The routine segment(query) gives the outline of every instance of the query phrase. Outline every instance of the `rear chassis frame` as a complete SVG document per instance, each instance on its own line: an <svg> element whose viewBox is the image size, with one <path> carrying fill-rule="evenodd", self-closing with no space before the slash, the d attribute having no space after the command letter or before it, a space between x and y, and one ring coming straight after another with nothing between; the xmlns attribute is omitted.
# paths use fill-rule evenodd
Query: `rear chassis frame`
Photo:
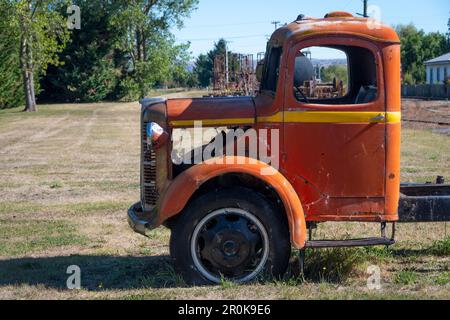
<svg viewBox="0 0 450 320"><path fill-rule="evenodd" d="M450 184L401 184L401 195L399 203L399 223L417 223L422 222L426 223L431 222L450 222Z"/></svg>

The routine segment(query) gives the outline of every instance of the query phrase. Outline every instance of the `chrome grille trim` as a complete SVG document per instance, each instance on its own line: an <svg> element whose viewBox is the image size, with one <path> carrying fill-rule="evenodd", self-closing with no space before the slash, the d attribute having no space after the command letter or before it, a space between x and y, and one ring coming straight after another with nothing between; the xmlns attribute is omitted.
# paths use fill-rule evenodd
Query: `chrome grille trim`
<svg viewBox="0 0 450 320"><path fill-rule="evenodd" d="M147 123L143 121L142 132L142 186L142 195L145 208L155 207L159 198L159 194L156 182L157 178L157 169L156 152L151 148L147 145L147 135L146 131Z"/></svg>

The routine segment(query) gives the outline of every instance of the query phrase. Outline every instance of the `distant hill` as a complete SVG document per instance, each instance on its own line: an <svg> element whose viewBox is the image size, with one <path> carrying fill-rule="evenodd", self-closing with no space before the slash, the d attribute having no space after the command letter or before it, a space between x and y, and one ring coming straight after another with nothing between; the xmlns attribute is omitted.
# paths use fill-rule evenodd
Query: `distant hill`
<svg viewBox="0 0 450 320"><path fill-rule="evenodd" d="M313 65L318 65L326 67L333 65L347 65L347 60L345 59L314 59L314 58L310 61L312 61Z"/></svg>
<svg viewBox="0 0 450 320"><path fill-rule="evenodd" d="M318 65L326 67L333 65L347 65L347 60L345 59L314 59L314 58L311 60L314 66ZM189 61L187 66L187 70L190 72L192 72L195 66L195 61ZM256 61L255 63L255 69L256 67Z"/></svg>

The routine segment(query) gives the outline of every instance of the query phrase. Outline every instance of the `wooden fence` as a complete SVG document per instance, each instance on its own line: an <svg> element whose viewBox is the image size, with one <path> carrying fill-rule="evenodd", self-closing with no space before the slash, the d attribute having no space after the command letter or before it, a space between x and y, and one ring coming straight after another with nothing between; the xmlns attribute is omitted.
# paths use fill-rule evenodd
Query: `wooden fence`
<svg viewBox="0 0 450 320"><path fill-rule="evenodd" d="M441 99L450 99L450 85L438 84L434 85L430 85L424 84L426 85L402 85L401 91L402 93L402 97L420 98Z"/></svg>

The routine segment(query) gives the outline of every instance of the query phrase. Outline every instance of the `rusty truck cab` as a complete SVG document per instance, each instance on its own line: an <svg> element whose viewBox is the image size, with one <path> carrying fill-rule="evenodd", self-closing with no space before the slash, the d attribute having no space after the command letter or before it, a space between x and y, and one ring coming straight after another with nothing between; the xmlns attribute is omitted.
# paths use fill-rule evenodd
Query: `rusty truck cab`
<svg viewBox="0 0 450 320"><path fill-rule="evenodd" d="M260 92L254 97L241 97L161 100L148 99L142 101L142 134L141 201L129 210L129 221L134 230L143 234L164 224L172 228L171 254L178 269L191 283L218 282L223 275L239 282L251 281L262 269L260 263L270 265L269 271L277 276L283 273L291 243L295 248L334 246L331 242L307 243L307 225L329 221L338 222L349 221L385 223L397 221L400 186L400 145L401 123L400 70L400 44L398 36L391 27L341 12L333 12L321 20L300 16L293 22L277 30L269 40L263 66ZM259 132L274 130L279 133L277 149L268 139L268 150L279 150L279 168L271 175L261 174L270 164L234 156L227 156L219 162L206 161L186 166L174 164L171 139L177 130L187 130L194 127L200 121L203 127L253 129ZM307 52L312 47L336 49L345 54L347 70L346 82L335 78L328 84L319 83L312 71L314 67ZM384 237L376 239L345 244L350 245L392 244L392 240ZM256 266L252 272L245 273L241 264ZM270 224L269 232L263 231Z"/></svg>
<svg viewBox="0 0 450 320"><path fill-rule="evenodd" d="M400 94L400 41L394 30L386 25L374 25L366 19L356 18L347 13L330 13L324 20L300 17L296 21L276 31L269 41L261 93L255 99L258 128L277 127L282 133L282 160L280 172L290 181L300 198L308 221L367 221L376 222L397 220L400 178L401 99ZM306 97L296 90L296 69L308 67L308 58L299 64L295 62L303 50L314 46L338 49L346 54L349 76L347 93L342 97L319 99Z"/></svg>

